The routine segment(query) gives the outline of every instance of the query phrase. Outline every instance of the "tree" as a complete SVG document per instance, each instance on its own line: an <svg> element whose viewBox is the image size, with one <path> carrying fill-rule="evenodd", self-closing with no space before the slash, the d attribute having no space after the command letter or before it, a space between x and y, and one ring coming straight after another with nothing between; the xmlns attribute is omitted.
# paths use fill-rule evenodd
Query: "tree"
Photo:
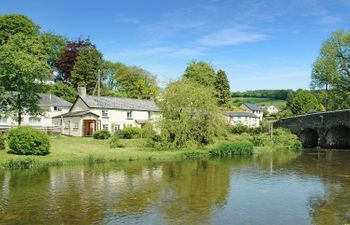
<svg viewBox="0 0 350 225"><path fill-rule="evenodd" d="M28 37L31 36L37 36L39 32L40 27L29 19L29 18L23 15L15 14L10 14L6 15L0 15L0 45L4 45L10 38L13 35L21 33Z"/></svg>
<svg viewBox="0 0 350 225"><path fill-rule="evenodd" d="M291 110L294 114L298 115L302 114L306 114L306 113L318 110L319 106L318 102L316 98L310 91L302 90L303 91L298 91L296 95L293 100L292 107L291 105Z"/></svg>
<svg viewBox="0 0 350 225"><path fill-rule="evenodd" d="M325 88L327 93L326 102L325 100L326 109L342 109L350 107L350 32L346 33L340 30L333 33L323 44L318 57L313 67L311 87L316 88Z"/></svg>
<svg viewBox="0 0 350 225"><path fill-rule="evenodd" d="M40 33L40 38L46 52L49 57L48 59L48 63L52 68L56 67L56 63L63 53L67 40L66 38L60 35L55 34L51 32L45 32L41 34Z"/></svg>
<svg viewBox="0 0 350 225"><path fill-rule="evenodd" d="M128 67L122 63L117 62L117 63L112 62L110 61L106 61L105 64L106 71L105 72L105 84L109 90L117 90L119 85L117 79L118 76L122 74L126 74L128 69Z"/></svg>
<svg viewBox="0 0 350 225"><path fill-rule="evenodd" d="M229 107L231 102L231 94L229 82L226 75L225 71L221 70L220 69L217 73L215 84L215 88L217 93L216 96L218 100L218 105L220 106L224 106Z"/></svg>
<svg viewBox="0 0 350 225"><path fill-rule="evenodd" d="M86 86L87 93L92 94L94 90L98 81L98 75L101 71L103 62L102 54L94 47L90 48L86 46L80 52L77 58L77 60L71 73L70 82L75 89L82 84Z"/></svg>
<svg viewBox="0 0 350 225"><path fill-rule="evenodd" d="M50 93L62 98L69 102L73 103L75 101L77 94L77 90L72 87L69 86L69 85L59 81L53 84L49 91L49 93Z"/></svg>
<svg viewBox="0 0 350 225"><path fill-rule="evenodd" d="M164 98L160 103L160 106L162 113L161 129L162 135L171 146L178 148L186 147L191 143L202 144L204 145L213 142L214 137L220 137L224 132L224 122L219 110L216 99L212 90L209 88L187 79L186 79L169 84L165 91Z"/></svg>
<svg viewBox="0 0 350 225"><path fill-rule="evenodd" d="M115 77L117 91L119 95L126 96L132 98L147 99L155 97L159 94L159 87L157 86L157 82L156 77L152 75L147 71L139 67L133 66L135 67L129 67L127 68L121 67L118 73Z"/></svg>
<svg viewBox="0 0 350 225"><path fill-rule="evenodd" d="M47 63L48 57L42 44L37 37L19 33L20 34L13 35L7 40L6 44L0 46L0 85L6 93L10 93L7 97L4 104L3 109L6 113L17 114L19 126L21 124L22 114L27 113L34 115L40 113L40 109L38 105L39 99L39 95L37 94L40 90L40 82L46 79L49 74L49 67Z"/></svg>
<svg viewBox="0 0 350 225"><path fill-rule="evenodd" d="M214 84L216 80L216 75L214 70L212 66L209 64L205 62L201 61L197 62L198 61L192 61L187 67L185 71L184 77L189 79L193 81L208 87L214 87Z"/></svg>
<svg viewBox="0 0 350 225"><path fill-rule="evenodd" d="M57 79L64 82L65 83L70 83L71 73L77 60L77 58L81 50L85 47L91 49L96 47L91 43L89 39L84 40L78 39L80 40L72 41L68 41L66 46L61 56L57 61L56 66L59 71L59 75L58 75Z"/></svg>

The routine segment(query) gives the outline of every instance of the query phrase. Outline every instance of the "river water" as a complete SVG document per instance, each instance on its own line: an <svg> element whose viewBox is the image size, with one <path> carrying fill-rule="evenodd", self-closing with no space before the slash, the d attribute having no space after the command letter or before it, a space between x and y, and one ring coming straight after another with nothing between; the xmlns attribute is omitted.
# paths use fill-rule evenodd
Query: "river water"
<svg viewBox="0 0 350 225"><path fill-rule="evenodd" d="M0 171L0 224L19 224L23 225L48 224L204 224L290 225L315 224L323 225L350 224L350 152L329 152L305 152L300 155L289 153L216 160L202 160L165 162L161 163L149 162L127 162L119 164L103 164L92 166L75 166L29 170Z"/></svg>

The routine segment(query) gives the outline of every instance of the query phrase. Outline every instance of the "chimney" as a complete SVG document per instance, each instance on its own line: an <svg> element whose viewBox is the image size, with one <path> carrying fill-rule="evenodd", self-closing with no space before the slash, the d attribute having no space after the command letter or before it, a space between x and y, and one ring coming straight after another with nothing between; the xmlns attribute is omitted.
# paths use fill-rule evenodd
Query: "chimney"
<svg viewBox="0 0 350 225"><path fill-rule="evenodd" d="M78 89L78 95L82 97L85 97L86 95L86 87L84 86L79 86Z"/></svg>

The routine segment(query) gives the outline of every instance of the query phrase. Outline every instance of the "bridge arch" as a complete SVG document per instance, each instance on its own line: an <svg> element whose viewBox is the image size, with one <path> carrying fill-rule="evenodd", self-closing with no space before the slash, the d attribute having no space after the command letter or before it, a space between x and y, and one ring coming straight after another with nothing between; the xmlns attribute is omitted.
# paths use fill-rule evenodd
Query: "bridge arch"
<svg viewBox="0 0 350 225"><path fill-rule="evenodd" d="M326 148L345 149L350 149L350 128L346 126L342 125L338 125L340 126L336 126L329 129L326 134L325 139Z"/></svg>
<svg viewBox="0 0 350 225"><path fill-rule="evenodd" d="M301 143L302 141L303 147L310 148L317 147L319 143L319 137L318 133L315 129L309 128L305 128L300 134L299 136Z"/></svg>

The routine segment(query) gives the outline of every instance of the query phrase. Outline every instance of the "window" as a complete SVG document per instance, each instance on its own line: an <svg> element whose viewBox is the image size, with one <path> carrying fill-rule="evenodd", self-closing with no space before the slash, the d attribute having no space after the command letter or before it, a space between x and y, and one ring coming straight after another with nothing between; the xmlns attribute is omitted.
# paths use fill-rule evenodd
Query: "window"
<svg viewBox="0 0 350 225"><path fill-rule="evenodd" d="M127 127L132 127L132 124L128 124Z"/></svg>
<svg viewBox="0 0 350 225"><path fill-rule="evenodd" d="M53 123L54 128L55 127L59 127L59 122L55 121Z"/></svg>
<svg viewBox="0 0 350 225"><path fill-rule="evenodd" d="M29 117L29 123L32 124L40 124L41 120L40 118L36 117Z"/></svg>
<svg viewBox="0 0 350 225"><path fill-rule="evenodd" d="M62 109L57 106L54 106L54 111L62 111Z"/></svg>
<svg viewBox="0 0 350 225"><path fill-rule="evenodd" d="M132 111L128 111L127 114L127 119L132 119Z"/></svg>
<svg viewBox="0 0 350 225"><path fill-rule="evenodd" d="M2 116L0 116L0 124L7 124L7 118Z"/></svg>
<svg viewBox="0 0 350 225"><path fill-rule="evenodd" d="M102 117L107 118L108 116L108 111L106 110L102 110Z"/></svg>
<svg viewBox="0 0 350 225"><path fill-rule="evenodd" d="M121 125L120 124L116 124L114 130L115 128L115 132L119 131L121 127Z"/></svg>
<svg viewBox="0 0 350 225"><path fill-rule="evenodd" d="M76 122L74 124L74 129L79 129L79 124L80 123Z"/></svg>
<svg viewBox="0 0 350 225"><path fill-rule="evenodd" d="M148 114L148 119L150 120L154 119L152 117L152 112L149 111Z"/></svg>
<svg viewBox="0 0 350 225"><path fill-rule="evenodd" d="M69 122L65 122L64 124L64 128L67 129L69 129Z"/></svg>
<svg viewBox="0 0 350 225"><path fill-rule="evenodd" d="M107 124L103 124L103 130L108 130L109 129L109 125Z"/></svg>

